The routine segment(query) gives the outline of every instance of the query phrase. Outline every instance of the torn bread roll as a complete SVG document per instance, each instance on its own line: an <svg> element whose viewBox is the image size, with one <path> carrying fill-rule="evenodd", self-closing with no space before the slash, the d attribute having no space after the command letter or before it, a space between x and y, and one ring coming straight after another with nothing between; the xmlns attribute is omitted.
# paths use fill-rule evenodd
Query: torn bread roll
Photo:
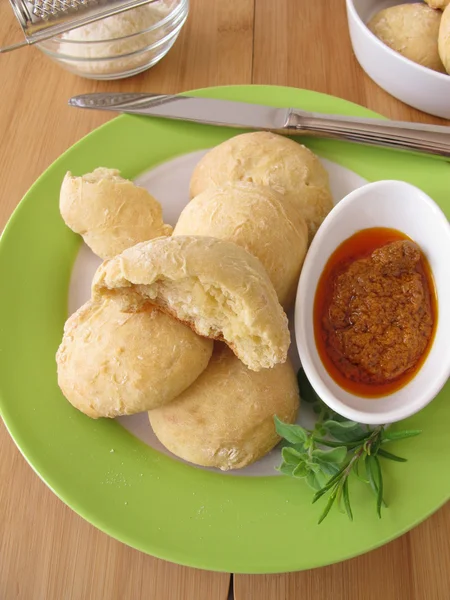
<svg viewBox="0 0 450 600"><path fill-rule="evenodd" d="M63 220L70 229L82 236L85 242L98 257L108 260L134 244L162 236L172 235L172 227L163 223L162 207L147 190L120 176L120 172L116 169L98 168L91 173L77 177L68 172L63 181L60 192L60 210Z"/></svg>
<svg viewBox="0 0 450 600"><path fill-rule="evenodd" d="M329 183L328 173L316 155L304 146L286 137L268 132L253 132L235 136L212 149L199 161L192 175L190 183L190 193L191 199L208 189L225 185L234 182L244 182L267 186L296 202L300 208L308 227L310 242L316 231L332 208L333 204Z"/></svg>
<svg viewBox="0 0 450 600"><path fill-rule="evenodd" d="M288 423L295 422L299 405L299 394L296 376L290 362L256 373L247 369L224 344L217 344L207 368L189 388L170 404L149 412L149 420L155 434L161 443L175 455L193 464L225 470L242 468L258 460L270 451L281 440L275 430L274 415Z"/></svg>
<svg viewBox="0 0 450 600"><path fill-rule="evenodd" d="M250 369L257 371L285 361L290 341L287 318L279 302L274 288L265 270L259 260L234 243L209 237L187 236L178 236L157 239L134 246L113 259L102 264L94 276L92 291L95 301L108 296L120 299L123 311L138 311L149 302L191 327L202 336L225 341Z"/></svg>
<svg viewBox="0 0 450 600"><path fill-rule="evenodd" d="M293 303L302 265L306 254L308 239L307 227L300 208L289 196L285 198L273 189L266 186L236 182L220 188L211 188L196 196L183 210L174 229L173 235L204 235L232 241L245 249L260 260L273 284L279 300L283 306L288 307Z"/></svg>
<svg viewBox="0 0 450 600"><path fill-rule="evenodd" d="M98 303L89 301L68 319L65 326L63 339L56 356L58 377L58 383L64 395L73 406L92 418L113 417L147 411L171 401L191 385L206 367L212 354L213 342L197 335L189 328L171 317L152 307L137 313L123 313L116 301L108 299Z"/></svg>

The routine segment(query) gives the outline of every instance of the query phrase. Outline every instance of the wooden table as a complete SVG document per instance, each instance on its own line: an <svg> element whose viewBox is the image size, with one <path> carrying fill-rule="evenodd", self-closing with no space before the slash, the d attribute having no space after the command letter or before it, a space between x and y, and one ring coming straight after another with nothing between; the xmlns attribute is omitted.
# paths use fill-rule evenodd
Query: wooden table
<svg viewBox="0 0 450 600"><path fill-rule="evenodd" d="M129 80L105 83L92 82L70 75L32 48L0 57L2 80L0 110L0 171L1 175L0 223L2 227L26 190L46 167L76 141L112 116L107 114L70 110L65 103L72 94L93 91L155 91L174 93L195 88L227 84L275 84L306 88L339 96L380 112L389 117L424 122L440 122L400 103L378 88L362 71L353 56L347 31L344 0L311 1L307 0L193 0L188 23L170 54L152 70ZM173 565L137 552L99 532L60 502L30 469L1 424L0 435L0 600L227 600L231 575L204 572ZM237 600L449 600L450 596L450 503L419 527L383 548L344 563L307 572L273 576L234 576L234 595ZM15 24L9 4L3 1L0 10L0 44L14 40Z"/></svg>

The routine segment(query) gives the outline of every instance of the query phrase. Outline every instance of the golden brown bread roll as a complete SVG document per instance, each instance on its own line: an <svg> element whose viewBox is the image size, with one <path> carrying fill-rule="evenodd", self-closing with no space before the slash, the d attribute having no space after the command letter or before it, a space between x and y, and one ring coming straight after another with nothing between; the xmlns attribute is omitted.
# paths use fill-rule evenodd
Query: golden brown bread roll
<svg viewBox="0 0 450 600"><path fill-rule="evenodd" d="M226 346L217 344L208 367L190 387L171 403L149 412L149 419L154 432L162 444L178 457L198 465L219 468L223 470L242 468L258 460L272 449L280 439L275 430L274 419L275 414L284 422L293 423L298 415L299 395L296 377L290 362L257 373L249 370L238 360Z"/></svg>
<svg viewBox="0 0 450 600"><path fill-rule="evenodd" d="M384 43L392 49L414 62L439 72L445 72L438 50L438 38L441 13L422 3L399 5L384 9L375 15L368 24L368 28Z"/></svg>
<svg viewBox="0 0 450 600"><path fill-rule="evenodd" d="M146 190L121 177L117 169L97 168L93 172L77 178L68 172L63 181L60 193L60 212L67 226L80 235L96 255L103 259L111 258L137 243L161 236L171 235L172 227L163 223L161 206Z"/></svg>
<svg viewBox="0 0 450 600"><path fill-rule="evenodd" d="M95 274L93 284L93 298L116 297L120 299L123 310L132 311L139 310L150 302L190 326L200 335L225 341L250 369L259 370L285 361L290 341L287 318L278 301L275 290L259 260L234 243L209 237L179 236L157 239L134 246L113 259L102 264Z"/></svg>
<svg viewBox="0 0 450 600"><path fill-rule="evenodd" d="M58 383L62 391L71 404L90 417L113 417L146 411L171 401L189 386L206 367L212 353L213 342L198 336L189 328L167 315L153 308L137 313L124 313L120 311L119 304L112 299L98 303L88 302L69 318L65 326L63 339L57 353Z"/></svg>
<svg viewBox="0 0 450 600"><path fill-rule="evenodd" d="M293 301L308 242L307 227L298 204L292 201L290 197L285 198L273 189L265 186L238 182L219 188L212 188L195 197L183 210L172 235L201 235L214 237L231 241L241 246L260 260L273 284L281 304L287 308Z"/></svg>
<svg viewBox="0 0 450 600"><path fill-rule="evenodd" d="M267 186L298 203L308 227L310 241L333 205L327 172L316 155L305 147L286 137L268 132L254 132L235 136L212 149L200 160L193 173L190 184L191 199L208 189L221 186L234 182L244 182Z"/></svg>

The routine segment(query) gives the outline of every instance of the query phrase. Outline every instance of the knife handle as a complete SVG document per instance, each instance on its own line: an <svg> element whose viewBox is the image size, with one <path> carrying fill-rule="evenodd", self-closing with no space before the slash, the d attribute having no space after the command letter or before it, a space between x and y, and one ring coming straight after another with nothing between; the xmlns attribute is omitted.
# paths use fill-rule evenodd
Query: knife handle
<svg viewBox="0 0 450 600"><path fill-rule="evenodd" d="M397 121L386 121L375 119L367 119L355 118L337 115L323 115L315 113L305 113L291 109L285 127L290 134L306 135L306 134L376 146L381 146L403 150L413 151L450 158L450 127L435 125L416 124Z"/></svg>

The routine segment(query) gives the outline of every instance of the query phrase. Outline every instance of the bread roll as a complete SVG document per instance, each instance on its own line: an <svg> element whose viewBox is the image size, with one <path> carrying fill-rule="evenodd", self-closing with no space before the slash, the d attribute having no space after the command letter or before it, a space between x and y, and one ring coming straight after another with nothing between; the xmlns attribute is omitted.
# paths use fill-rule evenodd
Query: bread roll
<svg viewBox="0 0 450 600"><path fill-rule="evenodd" d="M438 38L441 13L422 3L413 3L394 6L383 10L376 14L368 24L369 29L384 43L392 49L414 62L439 72L446 72L438 53Z"/></svg>
<svg viewBox="0 0 450 600"><path fill-rule="evenodd" d="M425 1L431 8L435 9L439 9L443 10L450 4L450 0L425 0Z"/></svg>
<svg viewBox="0 0 450 600"><path fill-rule="evenodd" d="M212 353L213 342L198 336L190 329L169 316L153 308L137 313L124 313L120 311L119 304L112 299L99 303L88 302L69 318L65 326L63 339L57 353L58 383L63 393L72 405L92 418L126 415L146 411L171 401L187 388L206 367Z"/></svg>
<svg viewBox="0 0 450 600"><path fill-rule="evenodd" d="M161 206L146 190L121 177L117 169L96 168L93 172L77 178L68 172L63 181L60 193L60 212L67 226L80 235L96 255L103 259L111 258L137 243L161 236L171 235L172 227L163 223Z"/></svg>
<svg viewBox="0 0 450 600"><path fill-rule="evenodd" d="M316 155L304 146L285 137L268 132L254 132L238 135L228 140L209 151L200 161L193 172L190 184L190 194L192 198L208 189L225 185L231 182L244 182L267 186L298 203L308 227L310 241L333 205L327 172Z"/></svg>
<svg viewBox="0 0 450 600"><path fill-rule="evenodd" d="M271 367L286 360L290 339L287 318L278 301L275 290L259 260L234 243L209 237L179 236L157 239L134 246L113 259L102 264L95 274L93 284L93 298L116 297L121 299L123 309L129 311L139 310L150 302L190 326L200 335L225 341L249 368L255 370Z"/></svg>
<svg viewBox="0 0 450 600"><path fill-rule="evenodd" d="M450 5L443 11L439 32L438 45L440 57L442 61L447 72L450 74Z"/></svg>
<svg viewBox="0 0 450 600"><path fill-rule="evenodd" d="M215 350L207 368L194 383L172 403L149 412L149 419L154 432L163 445L178 457L198 465L218 468L225 470L242 468L256 461L270 451L280 439L275 430L274 419L275 414L284 422L294 423L298 411L299 395L296 377L290 362L256 373L248 370L227 348L221 344Z"/></svg>
<svg viewBox="0 0 450 600"><path fill-rule="evenodd" d="M241 246L260 260L273 284L281 304L288 307L293 301L301 269L306 252L308 239L307 227L297 203L293 202L291 198L285 198L277 192L269 187L245 183L234 183L222 188L212 188L195 197L183 210L172 235L201 235L214 237L231 241Z"/></svg>

